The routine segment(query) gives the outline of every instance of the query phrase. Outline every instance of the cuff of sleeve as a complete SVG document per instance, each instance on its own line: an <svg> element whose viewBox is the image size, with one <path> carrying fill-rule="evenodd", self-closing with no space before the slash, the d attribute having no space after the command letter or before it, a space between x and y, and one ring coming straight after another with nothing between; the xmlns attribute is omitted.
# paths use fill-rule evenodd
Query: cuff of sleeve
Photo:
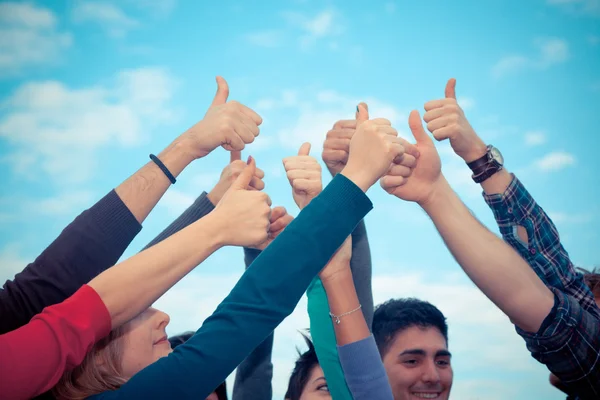
<svg viewBox="0 0 600 400"><path fill-rule="evenodd" d="M195 220L199 220L204 216L212 211L215 207L209 199L206 192L203 192L194 202L189 208L191 215Z"/></svg>
<svg viewBox="0 0 600 400"><path fill-rule="evenodd" d="M568 340L574 329L577 329L578 322L583 320L583 311L580 305L573 299L555 288L548 288L553 292L555 301L553 307L542 323L539 330L535 333L528 332L516 327L517 332L521 335L526 342L528 349L532 352L546 352L551 351L563 346Z"/></svg>
<svg viewBox="0 0 600 400"><path fill-rule="evenodd" d="M263 251L256 249L248 248L244 248L244 259L246 267L247 269L261 253Z"/></svg>
<svg viewBox="0 0 600 400"><path fill-rule="evenodd" d="M141 230L142 226L128 208L119 197L115 190L112 190L92 207L88 211L91 217L97 225L103 227L103 230L109 234L108 236L117 249L126 248Z"/></svg>
<svg viewBox="0 0 600 400"><path fill-rule="evenodd" d="M338 346L338 353L340 361L348 382L366 382L374 380L386 375L386 373L373 335L359 341L341 346Z"/></svg>
<svg viewBox="0 0 600 400"><path fill-rule="evenodd" d="M373 204L364 192L350 180L342 174L337 174L331 182L315 200L319 198L328 198L328 205L337 211L345 211L355 215L365 215L373 208ZM341 192L340 195L331 196L326 193L336 191Z"/></svg>
<svg viewBox="0 0 600 400"><path fill-rule="evenodd" d="M535 205L534 200L522 184L514 174L511 174L513 178L511 182L504 192L500 194L496 194L488 195L483 193L484 199L493 212L496 220L499 224L510 222L520 222L528 216Z"/></svg>

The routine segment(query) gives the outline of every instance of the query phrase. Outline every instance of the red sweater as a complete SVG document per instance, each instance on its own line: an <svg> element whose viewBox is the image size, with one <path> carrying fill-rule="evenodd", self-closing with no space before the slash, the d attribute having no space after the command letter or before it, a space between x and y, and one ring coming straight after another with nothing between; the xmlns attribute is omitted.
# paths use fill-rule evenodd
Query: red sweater
<svg viewBox="0 0 600 400"><path fill-rule="evenodd" d="M72 369L79 365L95 342L108 335L111 329L111 320L108 310L95 290L85 284L69 298L62 302L46 308L39 314L33 317L30 322L20 328L0 336L0 399L28 399L45 392L53 387L59 380L65 371Z"/></svg>

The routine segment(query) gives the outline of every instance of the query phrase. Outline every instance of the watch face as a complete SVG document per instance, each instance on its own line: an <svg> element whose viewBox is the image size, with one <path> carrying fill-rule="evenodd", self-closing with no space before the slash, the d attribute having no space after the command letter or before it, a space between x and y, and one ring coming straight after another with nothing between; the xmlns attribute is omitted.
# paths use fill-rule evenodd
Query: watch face
<svg viewBox="0 0 600 400"><path fill-rule="evenodd" d="M504 160L502 155L498 149L492 146L490 150L490 153L493 159L501 165L505 164L504 163Z"/></svg>

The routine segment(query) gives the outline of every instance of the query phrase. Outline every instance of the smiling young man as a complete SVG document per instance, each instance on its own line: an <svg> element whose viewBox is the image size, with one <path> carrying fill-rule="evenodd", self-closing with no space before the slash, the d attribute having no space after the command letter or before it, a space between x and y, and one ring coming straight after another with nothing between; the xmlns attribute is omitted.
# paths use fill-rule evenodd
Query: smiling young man
<svg viewBox="0 0 600 400"><path fill-rule="evenodd" d="M374 314L372 330L374 336L385 367L395 400L433 399L442 400L448 400L453 380L453 373L450 360L452 356L448 350L448 327L444 315L434 306L427 302L412 298L405 299L392 299L378 306Z"/></svg>

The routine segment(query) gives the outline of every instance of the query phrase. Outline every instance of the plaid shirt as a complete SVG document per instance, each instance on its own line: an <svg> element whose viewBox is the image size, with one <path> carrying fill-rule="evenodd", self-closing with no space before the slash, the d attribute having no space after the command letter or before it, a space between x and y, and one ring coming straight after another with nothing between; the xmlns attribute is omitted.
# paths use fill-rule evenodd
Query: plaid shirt
<svg viewBox="0 0 600 400"><path fill-rule="evenodd" d="M517 332L525 339L527 347L535 359L544 364L566 385L570 392L575 393L582 399L600 399L600 310L596 304L593 294L584 282L582 276L576 272L566 250L562 245L556 228L548 216L535 201L515 176L503 194L484 195L485 200L492 210L504 239L508 243L526 260L546 286L550 288L555 296L555 305L536 334L523 331L517 327ZM522 226L526 229L529 243L524 243L517 234L517 226Z"/></svg>

